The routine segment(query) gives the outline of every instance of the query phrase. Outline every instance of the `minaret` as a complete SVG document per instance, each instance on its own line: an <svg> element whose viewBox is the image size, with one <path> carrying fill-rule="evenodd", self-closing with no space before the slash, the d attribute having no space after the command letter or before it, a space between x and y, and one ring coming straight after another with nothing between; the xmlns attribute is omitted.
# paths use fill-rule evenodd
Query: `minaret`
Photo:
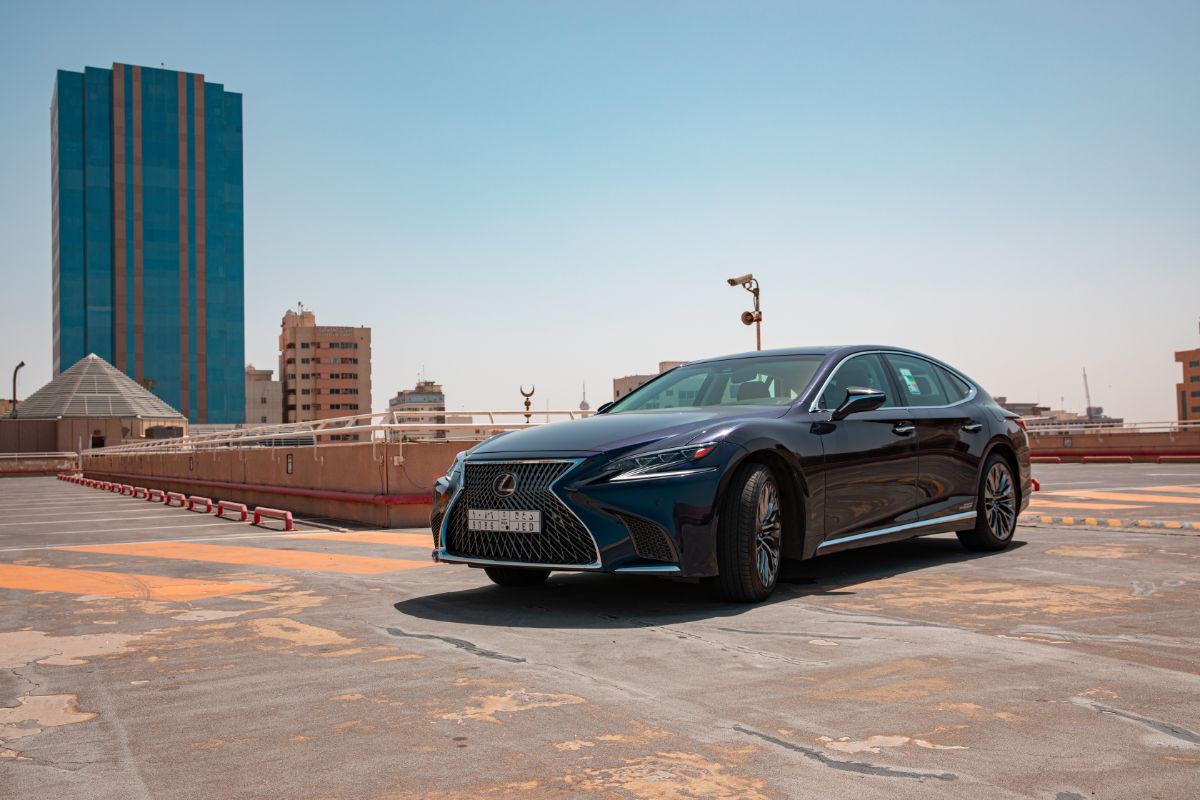
<svg viewBox="0 0 1200 800"><path fill-rule="evenodd" d="M579 405L579 409L585 417L590 411L590 405L586 398L586 382L584 382L582 386L582 399Z"/></svg>

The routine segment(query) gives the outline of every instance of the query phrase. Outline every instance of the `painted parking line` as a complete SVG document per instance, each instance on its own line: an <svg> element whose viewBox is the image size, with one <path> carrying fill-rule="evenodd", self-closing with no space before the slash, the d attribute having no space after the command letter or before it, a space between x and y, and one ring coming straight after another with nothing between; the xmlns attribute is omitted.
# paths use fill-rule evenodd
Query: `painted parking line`
<svg viewBox="0 0 1200 800"><path fill-rule="evenodd" d="M377 531L351 532L323 532L318 532L295 534L289 534L287 538L308 538L335 541L344 541L402 546L419 547L430 550L433 546L432 534L401 533Z"/></svg>
<svg viewBox="0 0 1200 800"><path fill-rule="evenodd" d="M344 574L379 574L435 566L431 561L424 561L331 554L305 551L279 550L249 546L245 547L174 542L71 546L56 548L63 550L133 556L315 571Z"/></svg>
<svg viewBox="0 0 1200 800"><path fill-rule="evenodd" d="M262 585L202 580L80 569L70 569L0 563L0 588L61 593L85 596L98 596L171 602L187 602L208 598L242 594L272 588Z"/></svg>
<svg viewBox="0 0 1200 800"><path fill-rule="evenodd" d="M1107 503L1073 502L1066 500L1052 500L1032 499L1029 504L1029 508L1064 508L1084 510L1112 510L1146 508L1146 505Z"/></svg>
<svg viewBox="0 0 1200 800"><path fill-rule="evenodd" d="M1124 501L1178 505L1200 505L1200 498L1158 494L1147 494L1128 492L1091 491L1073 492L1065 491L1063 492L1048 492L1047 495L1101 500Z"/></svg>

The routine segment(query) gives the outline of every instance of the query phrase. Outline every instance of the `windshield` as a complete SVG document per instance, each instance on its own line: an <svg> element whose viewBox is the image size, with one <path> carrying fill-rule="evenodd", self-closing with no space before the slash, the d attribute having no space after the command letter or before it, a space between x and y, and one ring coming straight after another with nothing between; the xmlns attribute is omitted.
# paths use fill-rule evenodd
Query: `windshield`
<svg viewBox="0 0 1200 800"><path fill-rule="evenodd" d="M717 406L749 405L760 406L786 406L795 401L807 387L821 362L822 355L779 357L752 357L687 365L675 369L655 379L616 402L606 413L636 411L703 408Z"/></svg>

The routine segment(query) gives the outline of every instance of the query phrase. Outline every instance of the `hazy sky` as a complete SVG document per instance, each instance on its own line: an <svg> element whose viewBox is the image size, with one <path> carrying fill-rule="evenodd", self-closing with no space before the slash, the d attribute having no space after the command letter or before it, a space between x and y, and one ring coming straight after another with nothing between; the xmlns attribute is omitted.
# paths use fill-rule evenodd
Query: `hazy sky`
<svg viewBox="0 0 1200 800"><path fill-rule="evenodd" d="M0 3L0 377L23 358L22 397L49 379L51 371L50 103L55 69L130 63L195 71L244 95L247 360L275 368L280 315L299 300L315 310L320 323L373 326L375 408L421 371L445 384L449 407L517 407L519 383L537 384L536 407L575 407L585 379L593 405L610 397L613 376L652 370L657 362L752 349L754 333L737 320L750 298L723 278L752 270L763 282L764 346L872 341L913 347L949 360L998 395L1083 408L1081 368L1087 366L1094 402L1130 419L1174 419L1175 350L1200 346L1200 2L793 2L169 3Z"/></svg>

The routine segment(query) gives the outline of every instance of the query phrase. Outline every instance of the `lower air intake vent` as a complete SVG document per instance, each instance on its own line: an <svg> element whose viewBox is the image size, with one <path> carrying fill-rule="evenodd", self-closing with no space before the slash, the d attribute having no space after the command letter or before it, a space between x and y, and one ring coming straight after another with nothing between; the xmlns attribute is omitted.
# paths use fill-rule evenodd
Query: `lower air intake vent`
<svg viewBox="0 0 1200 800"><path fill-rule="evenodd" d="M626 515L619 515L621 520L629 531L638 555L644 559L673 562L678 560L674 546L668 533L659 526L642 518Z"/></svg>

